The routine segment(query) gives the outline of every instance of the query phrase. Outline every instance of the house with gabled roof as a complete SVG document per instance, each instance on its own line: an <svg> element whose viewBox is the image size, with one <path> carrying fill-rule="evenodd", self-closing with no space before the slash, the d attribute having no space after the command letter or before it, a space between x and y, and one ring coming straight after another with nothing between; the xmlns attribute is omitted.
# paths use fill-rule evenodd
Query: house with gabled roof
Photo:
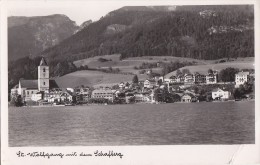
<svg viewBox="0 0 260 165"><path fill-rule="evenodd" d="M215 100L222 100L229 99L231 95L231 92L222 90L223 89L217 88L215 89L213 89L212 92L212 99Z"/></svg>
<svg viewBox="0 0 260 165"><path fill-rule="evenodd" d="M216 72L212 72L214 73L208 73L210 74L206 75L206 84L216 84L218 81L218 73Z"/></svg>
<svg viewBox="0 0 260 165"><path fill-rule="evenodd" d="M156 81L152 79L148 80L148 79L144 81L144 88L154 88L156 85Z"/></svg>
<svg viewBox="0 0 260 165"><path fill-rule="evenodd" d="M192 102L196 102L197 101L197 97L194 95L190 93L186 93L182 95L181 98L181 102L187 103Z"/></svg>
<svg viewBox="0 0 260 165"><path fill-rule="evenodd" d="M196 73L194 75L194 81L196 84L205 83L206 83L206 76L202 74Z"/></svg>
<svg viewBox="0 0 260 165"><path fill-rule="evenodd" d="M180 75L178 75L176 79L176 82L181 83L183 83L185 79L184 76Z"/></svg>
<svg viewBox="0 0 260 165"><path fill-rule="evenodd" d="M184 77L184 83L187 84L194 84L194 78L193 74L185 74Z"/></svg>

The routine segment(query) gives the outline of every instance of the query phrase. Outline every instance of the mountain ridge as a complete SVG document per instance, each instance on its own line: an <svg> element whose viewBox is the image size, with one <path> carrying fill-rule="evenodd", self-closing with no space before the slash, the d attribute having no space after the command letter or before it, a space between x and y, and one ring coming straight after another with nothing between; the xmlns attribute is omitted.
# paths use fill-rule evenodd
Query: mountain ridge
<svg viewBox="0 0 260 165"><path fill-rule="evenodd" d="M23 17L17 16L12 16L8 18L8 44L9 60L15 60L23 57L30 56L35 56L45 49L49 47L53 46L57 44L63 40L74 34L75 31L79 28L74 21L70 20L67 16L59 14L55 14L53 15L45 16Z"/></svg>
<svg viewBox="0 0 260 165"><path fill-rule="evenodd" d="M254 56L254 51L252 45L254 45L253 19L252 6L241 5L225 6L176 6L174 10L168 11L166 7L149 7L139 6L123 7L117 10L112 11L98 21L91 24L79 32L60 43L60 44L45 50L40 54L53 58L65 58L72 61L100 55L119 53L125 58L134 56L155 55L165 55L187 57L202 59L217 59L227 57L233 57ZM106 33L104 32L113 25L119 25L120 27L117 33ZM195 41L197 47L191 46L181 39L186 36ZM225 32L221 27L226 27L232 31ZM235 40L241 40L243 46ZM210 28L215 28L212 33ZM214 47L214 51L211 51L212 47ZM243 45L249 45L249 48ZM239 29L238 27L244 27ZM237 31L232 29L238 29Z"/></svg>

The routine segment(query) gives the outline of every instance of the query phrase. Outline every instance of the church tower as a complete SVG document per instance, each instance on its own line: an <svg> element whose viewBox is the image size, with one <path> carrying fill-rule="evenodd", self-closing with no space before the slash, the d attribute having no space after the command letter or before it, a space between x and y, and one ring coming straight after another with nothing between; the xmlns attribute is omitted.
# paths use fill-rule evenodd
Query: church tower
<svg viewBox="0 0 260 165"><path fill-rule="evenodd" d="M41 91L49 90L49 66L48 66L46 61L44 57L43 56L40 62L40 65L38 67L38 90Z"/></svg>

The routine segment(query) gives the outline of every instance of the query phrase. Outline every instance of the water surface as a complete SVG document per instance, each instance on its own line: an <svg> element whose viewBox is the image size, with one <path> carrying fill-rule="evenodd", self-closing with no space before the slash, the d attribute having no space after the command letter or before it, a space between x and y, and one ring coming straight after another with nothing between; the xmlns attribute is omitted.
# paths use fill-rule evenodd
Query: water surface
<svg viewBox="0 0 260 165"><path fill-rule="evenodd" d="M251 144L255 142L254 101L247 102L225 102L209 103L205 102L199 103L178 103L154 105L150 104L120 105L107 105L64 107L25 107L19 108L13 107L9 107L9 146L76 146L99 145L154 145L197 144Z"/></svg>

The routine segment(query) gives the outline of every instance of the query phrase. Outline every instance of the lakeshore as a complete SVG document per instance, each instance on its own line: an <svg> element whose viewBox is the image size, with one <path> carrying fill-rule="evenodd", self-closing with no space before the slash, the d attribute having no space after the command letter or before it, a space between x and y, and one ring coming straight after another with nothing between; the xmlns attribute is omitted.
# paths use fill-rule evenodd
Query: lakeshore
<svg viewBox="0 0 260 165"><path fill-rule="evenodd" d="M111 104L103 103L97 104L93 103L91 104L87 104L69 105L63 105L65 104L57 105L51 104L41 105L23 106L24 107L33 108L37 108L39 109L43 107L62 107L60 108L69 107L76 107L93 106L107 106L124 105L130 105L128 106L135 105L143 105L148 104L152 105L157 104L168 104L170 103L160 102L152 102L154 103L148 102L136 102L138 103L124 104ZM217 100L209 102L206 103L215 103L232 102L251 102L256 100L254 99L244 99L242 100L227 100L225 101L221 100ZM188 102L173 102L176 104L186 104L190 102ZM197 101L199 102L192 102L192 104L204 103L206 101L201 102ZM9 108L11 107L11 109L11 111L14 106L11 106L10 105ZM19 107L15 107L15 109L19 109ZM171 102L170 104L172 104Z"/></svg>
<svg viewBox="0 0 260 165"><path fill-rule="evenodd" d="M255 101L243 101L239 102L227 102L211 103L207 102L184 104L177 104L173 103L165 104L130 104L107 106L98 105L92 106L78 106L72 107L68 106L60 107L42 107L29 111L36 108L26 107L9 107L9 147L34 146L87 146L98 145L102 146L107 145L146 145L207 144L255 144L255 120Z"/></svg>

